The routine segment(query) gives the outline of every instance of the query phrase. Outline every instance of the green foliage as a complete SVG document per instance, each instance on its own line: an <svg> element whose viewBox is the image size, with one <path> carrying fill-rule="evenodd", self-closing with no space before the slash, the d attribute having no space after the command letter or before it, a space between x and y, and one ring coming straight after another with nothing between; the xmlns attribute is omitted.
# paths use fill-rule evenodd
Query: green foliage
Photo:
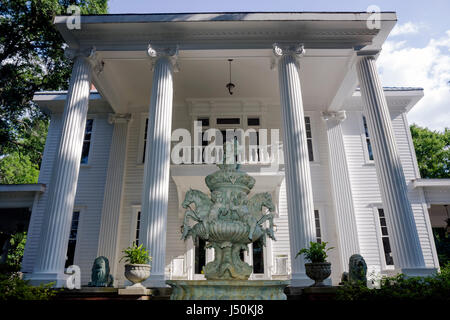
<svg viewBox="0 0 450 320"><path fill-rule="evenodd" d="M16 151L11 153L4 157L0 161L0 184L30 184L37 183L39 175L39 168L37 164L33 163L28 155L25 155Z"/></svg>
<svg viewBox="0 0 450 320"><path fill-rule="evenodd" d="M423 178L450 178L450 129L446 128L444 132L432 131L426 128L423 128L412 124L410 128L412 136L420 173Z"/></svg>
<svg viewBox="0 0 450 320"><path fill-rule="evenodd" d="M304 254L306 259L312 262L313 263L319 263L326 262L327 256L328 258L327 252L333 249L334 249L334 247L326 248L328 242L316 243L318 242L310 242L310 247L309 249L305 248L301 249L296 255L295 257L296 259L299 255Z"/></svg>
<svg viewBox="0 0 450 320"><path fill-rule="evenodd" d="M0 275L0 301L23 300L48 300L56 294L56 290L52 289L54 283L43 285L38 286L40 287L32 286L27 281L20 278L19 274L15 273L11 275Z"/></svg>
<svg viewBox="0 0 450 320"><path fill-rule="evenodd" d="M120 260L121 262L124 258L126 263L133 264L145 264L149 263L152 259L149 255L149 253L146 249L142 244L138 246L137 246L135 242L132 243L134 244L123 251L124 255Z"/></svg>
<svg viewBox="0 0 450 320"><path fill-rule="evenodd" d="M450 263L450 237L449 233L443 232L442 233L434 232L434 238L439 261L440 265L445 265L449 263ZM448 218L447 220L447 224L450 222Z"/></svg>
<svg viewBox="0 0 450 320"><path fill-rule="evenodd" d="M21 266L22 258L24 253L27 236L27 232L19 232L11 236L10 243L11 246L9 250L8 249L6 264L11 268L19 272Z"/></svg>
<svg viewBox="0 0 450 320"><path fill-rule="evenodd" d="M60 34L53 25L55 15L67 14L67 6L72 5L79 5L82 14L101 14L107 12L107 0L1 0L0 5L0 159L14 152L18 152L21 158L28 157L33 165L39 168L47 131L48 119L31 100L35 91L52 90L62 90L67 89L72 63L64 57L64 41ZM20 183L14 181L6 183Z"/></svg>
<svg viewBox="0 0 450 320"><path fill-rule="evenodd" d="M392 301L399 300L450 300L450 264L447 264L440 272L432 276L426 277L407 277L402 274L392 277L382 277L380 280L380 287L376 289L367 288L363 283L346 283L342 286L338 288L337 297L338 300L388 300Z"/></svg>

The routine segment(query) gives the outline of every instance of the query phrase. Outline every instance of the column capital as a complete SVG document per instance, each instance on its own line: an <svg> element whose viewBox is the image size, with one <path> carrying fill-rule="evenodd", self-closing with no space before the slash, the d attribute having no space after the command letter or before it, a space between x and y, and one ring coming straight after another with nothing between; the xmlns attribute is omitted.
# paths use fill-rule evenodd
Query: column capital
<svg viewBox="0 0 450 320"><path fill-rule="evenodd" d="M153 71L157 60L160 58L166 58L171 62L173 69L174 73L179 71L178 61L177 63L178 57L178 52L179 50L178 45L168 46L157 46L153 45L150 43L147 48L147 54L151 61L152 65L152 69Z"/></svg>
<svg viewBox="0 0 450 320"><path fill-rule="evenodd" d="M82 57L90 59L94 59L97 53L96 50L95 46L91 46L93 47L83 48L78 48L74 49L69 47L64 50L64 54L67 59L73 60L77 58L78 57Z"/></svg>
<svg viewBox="0 0 450 320"><path fill-rule="evenodd" d="M85 58L90 62L93 67L93 70L98 74L99 74L103 71L104 67L104 61L99 59L99 57L95 46L91 46L93 47L81 48L75 48L77 49L70 48L66 48L64 52L65 57L71 60L74 60L79 57L84 58Z"/></svg>
<svg viewBox="0 0 450 320"><path fill-rule="evenodd" d="M340 110L342 111L326 111L322 112L322 119L326 121L330 120L334 120L340 122L344 121L346 118L346 114L345 110Z"/></svg>
<svg viewBox="0 0 450 320"><path fill-rule="evenodd" d="M374 58L378 56L380 54L381 50L382 49L375 49L371 50L355 50L356 52L356 56L360 58L365 58L363 57L372 58L370 57Z"/></svg>
<svg viewBox="0 0 450 320"><path fill-rule="evenodd" d="M298 59L302 57L305 53L304 45L300 43L274 43L272 47L273 47L273 53L274 55L271 62L271 69L274 69L277 64L279 59L283 57L288 55L293 57L297 62L298 64Z"/></svg>
<svg viewBox="0 0 450 320"><path fill-rule="evenodd" d="M108 121L110 124L121 123L126 123L131 120L131 114L127 113L123 114L116 113L114 114L109 114L108 117Z"/></svg>

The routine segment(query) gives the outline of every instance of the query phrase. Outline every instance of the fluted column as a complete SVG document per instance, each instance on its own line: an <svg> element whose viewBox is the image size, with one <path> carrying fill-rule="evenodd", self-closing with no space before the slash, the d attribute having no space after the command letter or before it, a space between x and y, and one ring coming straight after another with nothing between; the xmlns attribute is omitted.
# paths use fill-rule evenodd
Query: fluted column
<svg viewBox="0 0 450 320"><path fill-rule="evenodd" d="M177 48L157 48L149 46L148 53L153 63L154 72L148 123L147 141L148 145L146 149L142 201L140 241L149 251L152 258L151 276L144 284L150 287L162 287L166 286L164 281L166 245L166 233L169 185L170 155L173 91L173 80L172 75L177 52Z"/></svg>
<svg viewBox="0 0 450 320"><path fill-rule="evenodd" d="M407 187L394 135L391 119L381 83L378 75L374 56L375 52L358 52L357 69L364 109L373 148L375 166L380 187L384 210L388 224L388 229L395 267L399 271L409 275L418 275L426 273L424 260L412 209L407 192Z"/></svg>
<svg viewBox="0 0 450 320"><path fill-rule="evenodd" d="M65 285L64 268L67 250L70 229L79 172L90 90L92 66L90 60L95 54L95 50L91 49L86 51L75 51L70 49L65 52L68 57L75 58L68 93L62 118L63 122L61 136L56 152L51 180L48 189L49 196L42 225L38 255L31 279L34 283L55 281L58 287Z"/></svg>
<svg viewBox="0 0 450 320"><path fill-rule="evenodd" d="M337 112L323 112L322 117L326 122L329 154L329 167L332 189L333 203L335 211L339 244L341 271L348 271L349 259L351 255L360 253L353 198L350 180L341 123L346 118L345 111Z"/></svg>
<svg viewBox="0 0 450 320"><path fill-rule="evenodd" d="M99 237L98 252L97 256L103 256L107 257L110 263L110 270L111 274L115 274L117 262L117 247L119 231L119 227L121 204L122 198L126 156L128 123L131 118L130 114L111 114L108 119L109 123L114 125L110 149L107 175L105 187L100 230Z"/></svg>
<svg viewBox="0 0 450 320"><path fill-rule="evenodd" d="M303 46L297 45L282 45L274 44L274 53L278 63L279 85L283 126L283 132L285 168L287 196L291 262L291 286L302 286L312 284L311 280L306 275L304 265L305 261L302 255L295 259L297 253L301 248L309 247L309 243L316 240L312 188L303 108L298 59L304 52Z"/></svg>

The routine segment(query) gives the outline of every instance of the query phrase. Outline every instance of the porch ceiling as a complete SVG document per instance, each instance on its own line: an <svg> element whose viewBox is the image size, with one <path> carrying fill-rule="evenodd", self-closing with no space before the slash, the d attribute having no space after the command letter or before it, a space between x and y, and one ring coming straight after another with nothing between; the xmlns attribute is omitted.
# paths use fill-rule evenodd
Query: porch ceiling
<svg viewBox="0 0 450 320"><path fill-rule="evenodd" d="M231 97L237 99L255 98L268 101L279 101L278 74L276 70L271 69L272 50L242 50L238 52L234 50L215 50L202 53L196 56L193 52L180 52L179 63L180 71L174 74L174 104L183 105L187 99L208 98L214 99ZM152 83L152 73L149 59L104 58L104 70L97 78L96 85L111 103L116 112L146 111L149 105ZM347 67L353 51L347 49L331 50L309 49L301 61L301 73L302 93L304 101L305 109L326 109L335 95L347 72ZM236 86L232 97L228 92L225 86L229 81L229 58L233 59L231 67L231 80Z"/></svg>

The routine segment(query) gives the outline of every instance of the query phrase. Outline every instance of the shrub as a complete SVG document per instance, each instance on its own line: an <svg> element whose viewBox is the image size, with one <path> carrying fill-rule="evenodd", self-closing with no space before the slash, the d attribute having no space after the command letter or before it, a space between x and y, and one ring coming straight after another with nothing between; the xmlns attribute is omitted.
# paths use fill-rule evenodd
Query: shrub
<svg viewBox="0 0 450 320"><path fill-rule="evenodd" d="M145 247L144 248L142 244L138 246L133 241L133 245L127 248L123 251L124 255L120 260L121 262L124 258L126 263L133 264L147 264L151 259L148 252Z"/></svg>
<svg viewBox="0 0 450 320"><path fill-rule="evenodd" d="M14 273L9 275L0 275L0 301L23 300L48 300L56 294L56 290L52 289L54 283L43 285L38 286L40 287L31 286L28 281L22 279L18 273Z"/></svg>
<svg viewBox="0 0 450 320"><path fill-rule="evenodd" d="M27 232L19 232L12 235L10 239L10 244L11 246L9 250L8 250L6 263L12 270L16 271L20 270L26 242L27 238Z"/></svg>
<svg viewBox="0 0 450 320"><path fill-rule="evenodd" d="M393 277L382 277L380 281L380 289L370 289L361 283L346 283L342 286L338 288L337 297L338 300L450 300L450 263L442 268L440 272L432 276L424 277L407 277L402 274L397 275Z"/></svg>
<svg viewBox="0 0 450 320"><path fill-rule="evenodd" d="M304 254L305 258L313 263L321 263L326 262L327 256L328 258L327 252L332 249L333 249L333 247L329 248L326 248L327 242L318 243L316 242L310 242L310 247L309 249L305 248L301 249L297 254L295 257L296 259L299 255Z"/></svg>

